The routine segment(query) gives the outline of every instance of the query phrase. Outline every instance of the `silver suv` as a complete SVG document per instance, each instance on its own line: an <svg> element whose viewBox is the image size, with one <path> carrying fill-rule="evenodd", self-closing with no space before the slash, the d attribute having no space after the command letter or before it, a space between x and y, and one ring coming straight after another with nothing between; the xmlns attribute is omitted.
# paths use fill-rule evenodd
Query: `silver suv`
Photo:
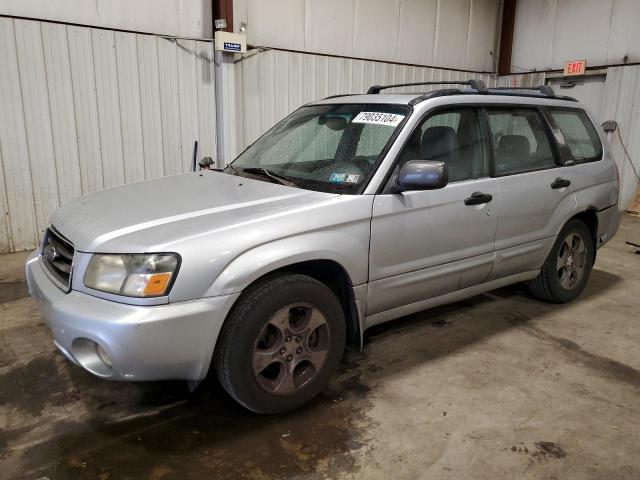
<svg viewBox="0 0 640 480"><path fill-rule="evenodd" d="M360 345L366 328L424 309L468 297L517 282L527 282L534 296L557 304L575 299L585 287L599 248L616 233L620 220L617 171L603 133L576 100L557 96L545 86L526 90L485 88L478 80L422 94L379 94L385 87L373 86L368 94L332 97L303 106L272 128L222 171L204 170L104 190L70 202L55 213L41 245L25 265L30 291L40 302L58 348L77 365L102 378L113 380L187 379L193 388L213 368L227 392L247 409L263 413L283 412L305 403L321 391L339 363L346 343Z"/></svg>

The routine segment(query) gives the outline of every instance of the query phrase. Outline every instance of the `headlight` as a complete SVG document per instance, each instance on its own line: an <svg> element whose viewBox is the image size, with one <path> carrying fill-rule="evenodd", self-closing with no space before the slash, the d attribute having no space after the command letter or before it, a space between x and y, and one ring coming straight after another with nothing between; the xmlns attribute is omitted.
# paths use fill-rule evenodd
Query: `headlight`
<svg viewBox="0 0 640 480"><path fill-rule="evenodd" d="M154 297L166 295L171 287L173 278L176 275L180 257L176 254L94 254L89 263L84 276L84 285L89 288L113 294L134 297Z"/></svg>

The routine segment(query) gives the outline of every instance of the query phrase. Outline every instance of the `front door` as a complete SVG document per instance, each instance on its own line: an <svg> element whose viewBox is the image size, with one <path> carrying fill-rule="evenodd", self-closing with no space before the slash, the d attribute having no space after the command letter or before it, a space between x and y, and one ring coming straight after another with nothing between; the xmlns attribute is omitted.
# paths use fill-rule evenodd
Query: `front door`
<svg viewBox="0 0 640 480"><path fill-rule="evenodd" d="M438 112L429 116L418 125L400 154L389 184L395 183L395 175L404 162L417 159L443 161L448 165L450 184L439 190L403 192L399 194L385 193L375 196L371 228L370 261L370 280L367 305L368 316L435 297L483 282L492 270L499 203L497 180L489 177L489 158L481 130L478 113L473 107Z"/></svg>

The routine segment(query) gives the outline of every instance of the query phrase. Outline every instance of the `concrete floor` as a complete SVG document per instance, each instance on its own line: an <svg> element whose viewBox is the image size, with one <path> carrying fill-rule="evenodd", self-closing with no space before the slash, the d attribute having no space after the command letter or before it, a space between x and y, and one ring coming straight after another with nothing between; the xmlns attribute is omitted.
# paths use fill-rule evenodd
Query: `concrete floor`
<svg viewBox="0 0 640 480"><path fill-rule="evenodd" d="M25 254L0 256L0 478L125 479L275 478L450 479L640 479L640 256L623 243L626 238L640 240L640 219L625 217L620 233L601 251L586 292L574 304L559 306L537 302L516 286L405 318L367 333L365 351L348 354L331 386L307 408L279 417L252 416L230 401L213 379L189 396L183 382L136 384L110 383L96 379L70 363L54 349L48 331L26 291L21 270Z"/></svg>

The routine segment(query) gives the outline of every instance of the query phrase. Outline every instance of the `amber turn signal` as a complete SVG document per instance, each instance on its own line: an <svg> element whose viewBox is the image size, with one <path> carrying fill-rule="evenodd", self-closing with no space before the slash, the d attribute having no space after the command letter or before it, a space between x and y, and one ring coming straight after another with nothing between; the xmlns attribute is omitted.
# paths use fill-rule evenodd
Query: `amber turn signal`
<svg viewBox="0 0 640 480"><path fill-rule="evenodd" d="M169 283L171 276L171 272L164 272L151 275L148 280L145 287L143 292L145 296L153 296L162 295L165 291Z"/></svg>

